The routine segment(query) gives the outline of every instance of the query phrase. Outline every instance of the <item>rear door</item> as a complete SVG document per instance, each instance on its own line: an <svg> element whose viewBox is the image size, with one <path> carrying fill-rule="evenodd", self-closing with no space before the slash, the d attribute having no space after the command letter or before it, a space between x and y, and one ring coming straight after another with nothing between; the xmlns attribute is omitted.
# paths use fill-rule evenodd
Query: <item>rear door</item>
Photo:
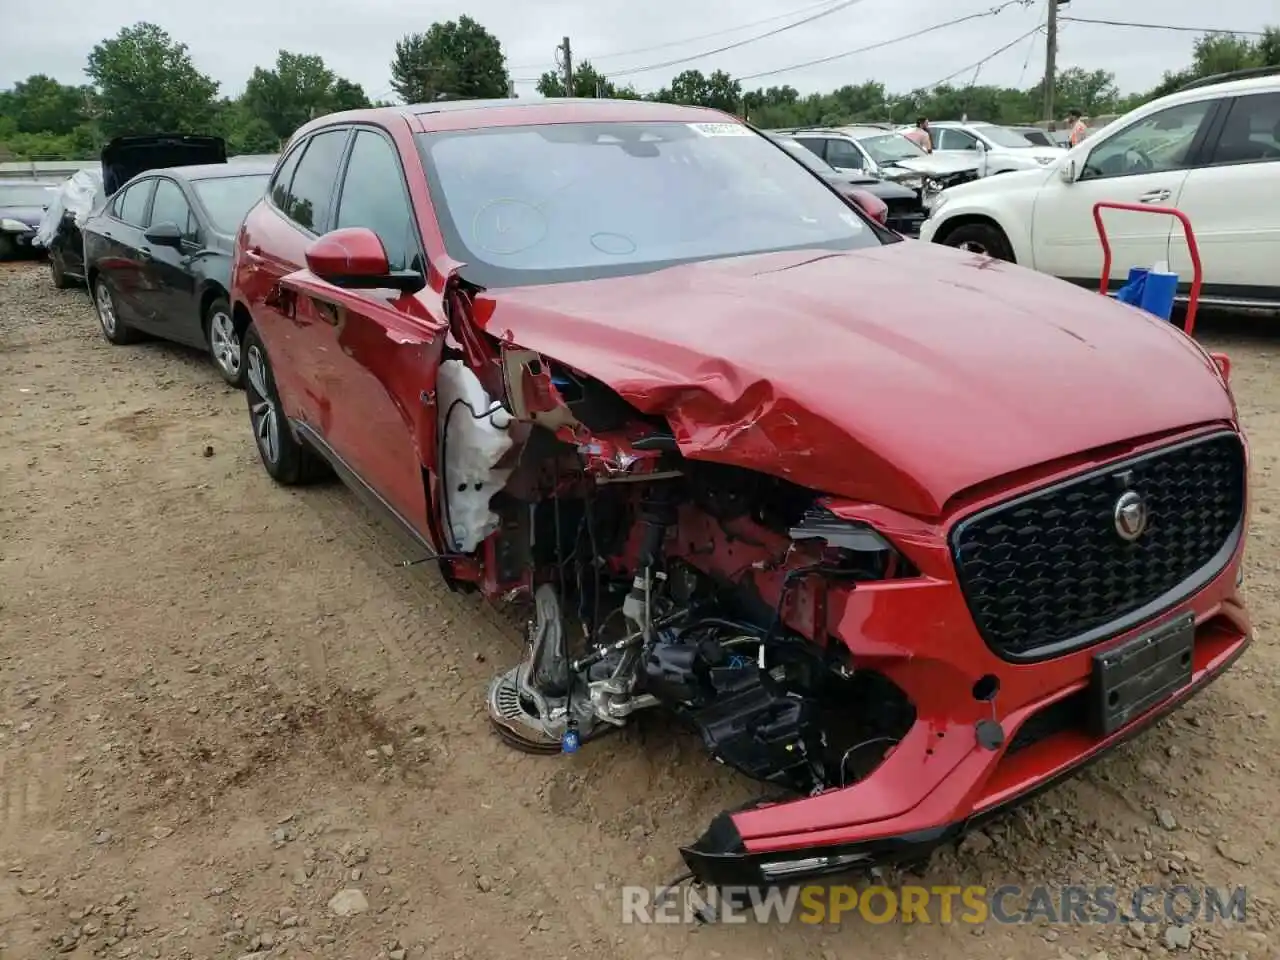
<svg viewBox="0 0 1280 960"><path fill-rule="evenodd" d="M103 217L96 218L93 230L86 234L86 253L90 261L113 289L119 318L126 323L145 328L149 326L144 301L148 279L141 251L145 243L144 233L147 226L151 198L156 182L155 178L144 178L129 185L114 198Z"/></svg>
<svg viewBox="0 0 1280 960"><path fill-rule="evenodd" d="M1169 106L1148 114L1104 138L1093 138L1070 153L1079 173L1075 182L1067 183L1057 176L1049 174L1036 199L1032 227L1035 269L1077 282L1098 283L1104 254L1092 213L1097 201L1121 202L1152 207L1177 207L1190 169L1215 113L1218 100L1206 99ZM1169 259L1171 233L1181 229L1172 217L1158 214L1103 210L1103 217L1113 254L1113 277L1122 280L1131 266L1151 266Z"/></svg>
<svg viewBox="0 0 1280 960"><path fill-rule="evenodd" d="M1280 195L1276 189L1280 182L1280 91L1241 95L1228 103L1198 164L1188 174L1177 206L1189 216L1202 260L1205 295L1229 299L1280 301ZM1193 277L1193 267L1185 237L1179 228L1170 243L1170 268L1179 275L1180 285L1186 291Z"/></svg>
<svg viewBox="0 0 1280 960"><path fill-rule="evenodd" d="M283 281L297 296L297 314L311 319L305 331L297 335L312 366L308 387L323 415L314 423L324 443L399 518L428 542L432 540L423 470L434 465L436 414L432 401L445 328L441 318L432 317L417 297L388 290L342 290L306 272ZM366 227L379 236L393 271L415 269L426 274L426 258L402 164L393 139L381 128L356 127L332 217L332 228Z"/></svg>
<svg viewBox="0 0 1280 960"><path fill-rule="evenodd" d="M317 424L327 413L313 393L314 360L299 348L298 339L305 338L315 318L305 303L295 310L294 295L280 285L284 277L305 267L305 247L326 229L349 131L346 126L322 129L293 145L269 183L264 215L248 218L238 239L236 280L272 360L273 375L287 416Z"/></svg>
<svg viewBox="0 0 1280 960"><path fill-rule="evenodd" d="M193 258L201 251L200 231L194 212L181 186L169 177L159 177L151 205L150 228L170 223L183 232L183 245L181 249L145 242L141 251L148 282L142 290L142 306L155 333L170 339L198 346L204 344L195 278L192 268Z"/></svg>

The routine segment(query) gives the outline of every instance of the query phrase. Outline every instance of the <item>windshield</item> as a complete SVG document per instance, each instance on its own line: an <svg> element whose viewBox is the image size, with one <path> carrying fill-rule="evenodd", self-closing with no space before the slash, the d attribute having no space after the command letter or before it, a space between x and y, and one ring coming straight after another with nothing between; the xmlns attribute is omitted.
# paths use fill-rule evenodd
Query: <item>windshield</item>
<svg viewBox="0 0 1280 960"><path fill-rule="evenodd" d="M192 186L209 215L215 228L220 232L227 234L235 233L251 207L263 197L270 174L263 173L194 180Z"/></svg>
<svg viewBox="0 0 1280 960"><path fill-rule="evenodd" d="M793 249L821 248L841 250L881 245L881 235L822 182L745 125L734 123L612 122L514 126L432 133L420 136L429 183L447 245L454 258L467 264L463 275L481 286L512 286L634 274L679 263Z"/></svg>
<svg viewBox="0 0 1280 960"><path fill-rule="evenodd" d="M1010 129L994 125L974 125L973 130L988 140L1000 147L1016 149L1029 148L1036 146L1031 140L1019 133Z"/></svg>
<svg viewBox="0 0 1280 960"><path fill-rule="evenodd" d="M0 186L0 206L11 207L41 207L51 204L56 188L43 184L6 184Z"/></svg>
<svg viewBox="0 0 1280 960"><path fill-rule="evenodd" d="M877 164L892 164L902 160L923 158L927 156L926 151L902 134L896 133L887 133L858 139L858 143L870 154Z"/></svg>

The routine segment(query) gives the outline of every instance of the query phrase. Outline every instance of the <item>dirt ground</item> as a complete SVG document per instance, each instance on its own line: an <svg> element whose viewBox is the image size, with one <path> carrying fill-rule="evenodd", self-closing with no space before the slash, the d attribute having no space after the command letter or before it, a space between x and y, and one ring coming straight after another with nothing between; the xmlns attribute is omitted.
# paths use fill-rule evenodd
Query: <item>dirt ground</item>
<svg viewBox="0 0 1280 960"><path fill-rule="evenodd" d="M662 884L681 871L676 845L692 838L715 812L752 794L751 786L707 761L698 743L652 720L568 759L513 754L489 734L481 701L492 672L519 656L520 634L506 614L448 593L430 566L397 567L412 556L337 484L295 492L273 485L256 460L242 395L225 387L199 354L159 343L113 348L100 338L84 291L54 291L42 264L0 266L0 958L125 957L571 958L1079 958L1101 960L1169 955L1265 959L1280 954L1276 753L1280 747L1280 660L1270 640L1280 611L1280 486L1275 477L1280 447L1280 330L1263 337L1257 324L1210 325L1202 337L1232 354L1238 397L1254 450L1254 514L1246 583L1261 640L1220 683L1146 736L959 847L936 853L922 879L927 884L1204 884L1248 887L1247 921L1171 930L1166 924L986 926L885 924L660 926L622 924L621 884ZM360 890L368 909L337 917L328 901L341 889Z"/></svg>

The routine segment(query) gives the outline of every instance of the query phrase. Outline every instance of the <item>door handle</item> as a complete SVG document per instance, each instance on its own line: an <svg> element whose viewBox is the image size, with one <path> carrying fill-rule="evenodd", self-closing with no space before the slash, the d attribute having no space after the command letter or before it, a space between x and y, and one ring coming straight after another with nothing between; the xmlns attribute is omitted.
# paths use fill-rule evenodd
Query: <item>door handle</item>
<svg viewBox="0 0 1280 960"><path fill-rule="evenodd" d="M1162 188L1149 191L1139 197L1139 202L1144 203L1156 203L1163 202L1169 199L1171 195L1171 191L1167 189Z"/></svg>

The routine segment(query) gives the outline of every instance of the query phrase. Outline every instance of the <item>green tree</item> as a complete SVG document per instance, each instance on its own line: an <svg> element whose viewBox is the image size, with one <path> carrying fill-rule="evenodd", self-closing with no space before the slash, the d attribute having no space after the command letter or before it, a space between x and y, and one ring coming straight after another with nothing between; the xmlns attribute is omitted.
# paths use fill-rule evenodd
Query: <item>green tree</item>
<svg viewBox="0 0 1280 960"><path fill-rule="evenodd" d="M726 72L718 70L708 76L697 70L686 70L674 77L669 88L665 88L653 95L653 100L712 108L735 114L742 109L743 96L740 83L732 79Z"/></svg>
<svg viewBox="0 0 1280 960"><path fill-rule="evenodd" d="M215 120L215 96L219 85L195 67L185 44L176 42L159 25L143 22L123 29L115 37L98 43L89 55L86 72L98 89L99 124L105 137L158 132L205 132Z"/></svg>
<svg viewBox="0 0 1280 960"><path fill-rule="evenodd" d="M456 21L436 22L426 32L407 35L397 43L391 66L392 88L405 103L430 102L443 95L471 98L507 97L510 81L500 43L496 37L472 18L462 14Z"/></svg>
<svg viewBox="0 0 1280 960"><path fill-rule="evenodd" d="M316 116L340 110L355 109L369 105L363 90L359 85L336 76L319 56L299 54L280 50L273 69L256 68L247 83L242 98L245 108L255 117L263 121L279 140L286 139L300 126Z"/></svg>
<svg viewBox="0 0 1280 960"><path fill-rule="evenodd" d="M573 91L566 95L562 72L556 71L548 71L542 74L536 85L537 92L544 97L563 97L567 95L588 98L640 99L640 95L631 85L621 86L615 84L593 67L589 61L584 60L575 66L573 81Z"/></svg>
<svg viewBox="0 0 1280 960"><path fill-rule="evenodd" d="M17 133L47 133L59 136L70 134L77 126L86 121L93 93L89 88L64 85L45 75L37 74L16 83L11 91L0 92L0 113L13 119Z"/></svg>

